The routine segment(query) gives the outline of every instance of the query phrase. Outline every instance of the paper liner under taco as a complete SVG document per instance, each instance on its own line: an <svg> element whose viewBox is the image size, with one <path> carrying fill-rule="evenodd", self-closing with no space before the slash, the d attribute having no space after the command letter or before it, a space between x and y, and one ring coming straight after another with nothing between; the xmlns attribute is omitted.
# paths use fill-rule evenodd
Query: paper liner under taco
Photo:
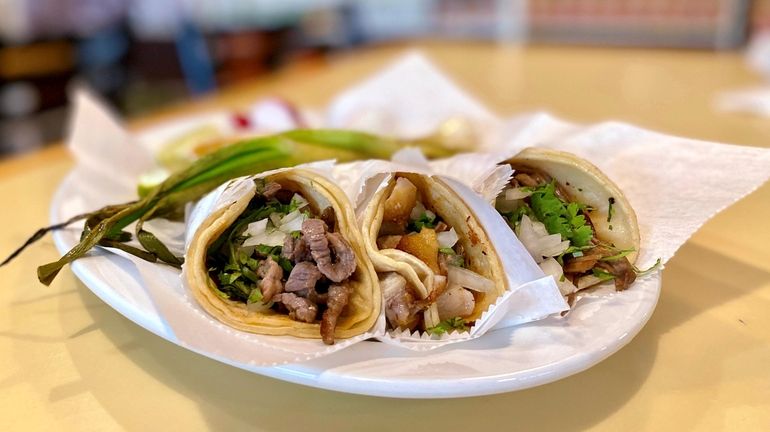
<svg viewBox="0 0 770 432"><path fill-rule="evenodd" d="M304 338L320 339L320 322L307 323L294 320L287 315L270 309L262 311L249 310L246 304L224 298L217 292L214 280L210 277L206 263L208 248L238 217L246 208L256 193L255 187L228 206L212 213L204 219L189 242L186 254L186 284L199 304L211 315L227 325L248 332L269 335L287 335ZM361 334L371 329L379 315L381 307L381 295L376 274L366 252L351 204L343 192L325 177L312 171L294 168L267 175L264 179L279 183L285 188L302 194L317 213L328 206L332 207L337 221L335 231L341 234L354 251L356 262L356 271L346 280L353 292L336 325L335 338L347 338Z"/></svg>

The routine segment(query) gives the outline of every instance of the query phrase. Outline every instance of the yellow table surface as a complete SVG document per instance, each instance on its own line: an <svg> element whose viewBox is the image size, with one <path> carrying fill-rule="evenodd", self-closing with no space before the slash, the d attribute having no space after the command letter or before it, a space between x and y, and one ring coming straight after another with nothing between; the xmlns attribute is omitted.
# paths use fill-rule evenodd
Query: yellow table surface
<svg viewBox="0 0 770 432"><path fill-rule="evenodd" d="M0 430L192 430L388 430L413 431L472 430L730 430L770 430L770 187L766 185L704 225L667 265L659 304L649 323L629 345L593 368L563 380L528 390L494 396L449 400L397 400L343 394L299 386L245 372L189 352L140 328L104 304L66 269L48 289L35 280L35 266L59 257L49 236L9 266L0 268ZM589 122L618 119L668 133L702 139L755 146L768 146L770 120L714 112L712 102L715 92L758 83L737 53L540 47L521 48L477 43L419 43L433 60L495 111L505 114L544 108L572 121ZM209 98L183 104L133 122L135 128L213 107L240 107L259 97L278 94L305 105L322 107L336 92L386 64L408 46L383 46L338 56L328 62L306 61L289 67L274 76L226 90ZM1 228L0 253L7 254L37 228L47 224L50 199L62 177L72 168L72 161L59 146L0 163Z"/></svg>

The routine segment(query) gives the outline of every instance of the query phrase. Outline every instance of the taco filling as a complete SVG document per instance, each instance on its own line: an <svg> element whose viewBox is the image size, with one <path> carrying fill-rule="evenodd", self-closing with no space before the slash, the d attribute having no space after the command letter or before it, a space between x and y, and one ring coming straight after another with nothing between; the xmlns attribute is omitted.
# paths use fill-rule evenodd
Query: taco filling
<svg viewBox="0 0 770 432"><path fill-rule="evenodd" d="M381 273L380 278L388 327L392 329L422 330L435 334L450 332L454 330L465 331L472 325L479 300L487 293L495 291L495 283L468 268L469 259L454 228L445 222L414 183L404 176L397 176L394 185L384 201L382 222L377 235L377 246L378 250L395 249L401 251L422 262L433 273L432 286L425 286L427 293L410 284L406 278L396 272Z"/></svg>
<svg viewBox="0 0 770 432"><path fill-rule="evenodd" d="M637 271L627 257L634 249L622 250L601 238L592 222L592 208L574 198L565 187L543 171L533 167L512 165L516 172L496 200L496 208L507 220L519 239L546 274L554 276L563 295L571 296L577 291L604 281L613 280L617 291L626 290L636 279ZM610 197L608 203L607 222L611 231L612 223L614 198Z"/></svg>
<svg viewBox="0 0 770 432"><path fill-rule="evenodd" d="M291 185L284 185L271 181L257 180L257 192L244 212L208 248L206 258L208 274L217 287L211 287L223 298L246 304L248 309L255 312L265 312L288 315L292 320L308 323L320 323L320 332L324 343L333 344L335 328L339 317L344 314L352 292L348 280L356 271L356 256L348 241L337 231L335 215L332 207L316 210L300 192L292 190Z"/></svg>

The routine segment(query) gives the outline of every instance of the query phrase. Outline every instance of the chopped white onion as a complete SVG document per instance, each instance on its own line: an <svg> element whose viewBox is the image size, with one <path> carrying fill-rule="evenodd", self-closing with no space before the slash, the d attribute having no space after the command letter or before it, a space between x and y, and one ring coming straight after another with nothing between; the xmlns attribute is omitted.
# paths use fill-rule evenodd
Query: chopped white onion
<svg viewBox="0 0 770 432"><path fill-rule="evenodd" d="M296 193L292 196L291 202L297 205L297 209L301 209L309 204L307 200L302 196Z"/></svg>
<svg viewBox="0 0 770 432"><path fill-rule="evenodd" d="M493 292L495 289L495 283L489 279L485 278L470 270L458 266L448 265L447 270L448 284L455 284L475 291L484 292Z"/></svg>
<svg viewBox="0 0 770 432"><path fill-rule="evenodd" d="M278 226L281 226L287 223L291 222L296 219L303 216L303 214L298 210L294 210L281 218L279 223Z"/></svg>
<svg viewBox="0 0 770 432"><path fill-rule="evenodd" d="M272 223L273 227L277 227L281 225L282 214L277 212L274 212L269 215L269 219Z"/></svg>
<svg viewBox="0 0 770 432"><path fill-rule="evenodd" d="M278 230L272 229L273 230L266 231L261 234L250 237L244 241L243 246L245 247L261 245L271 246L282 246L286 238L287 234Z"/></svg>
<svg viewBox="0 0 770 432"><path fill-rule="evenodd" d="M537 221L533 221L525 214L516 230L516 234L518 238L537 263L543 262L544 257L552 257L557 256L564 252L569 246L570 242L567 240L562 241L561 235L557 233L549 235L543 223Z"/></svg>
<svg viewBox="0 0 770 432"><path fill-rule="evenodd" d="M554 279L562 295L566 296L578 290L568 279L563 277L563 267L553 258L549 258L540 263L540 267L546 275L551 275Z"/></svg>
<svg viewBox="0 0 770 432"><path fill-rule="evenodd" d="M516 200L525 198L532 195L532 191L527 188L521 187L511 188L506 189L504 195L506 200Z"/></svg>
<svg viewBox="0 0 770 432"><path fill-rule="evenodd" d="M437 233L437 238L440 248L451 248L455 245L458 240L458 237L453 227L448 231Z"/></svg>
<svg viewBox="0 0 770 432"><path fill-rule="evenodd" d="M415 220L421 217L422 215L426 210L426 209L422 203L423 202L417 201L410 214L410 218L411 220Z"/></svg>
<svg viewBox="0 0 770 432"><path fill-rule="evenodd" d="M427 217L432 220L433 220L436 218L436 214L433 212L427 209L424 212Z"/></svg>
<svg viewBox="0 0 770 432"><path fill-rule="evenodd" d="M284 217L280 220L280 224L278 227L279 230L285 233L289 233L301 230L302 224L307 218L307 216L299 211L300 210L295 210Z"/></svg>
<svg viewBox="0 0 770 432"><path fill-rule="evenodd" d="M250 223L247 227L248 228L244 231L244 235L251 236L255 236L264 233L266 230L268 219L263 219L258 221Z"/></svg>

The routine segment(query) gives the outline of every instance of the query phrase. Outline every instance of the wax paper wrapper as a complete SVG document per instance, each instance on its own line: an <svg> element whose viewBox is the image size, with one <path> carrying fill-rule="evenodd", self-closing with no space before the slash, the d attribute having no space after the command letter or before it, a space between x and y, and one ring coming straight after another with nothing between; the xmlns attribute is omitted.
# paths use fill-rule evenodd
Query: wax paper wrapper
<svg viewBox="0 0 770 432"><path fill-rule="evenodd" d="M569 309L553 278L545 275L515 236L507 224L487 201L483 195L496 195L501 182L507 181L511 171L509 167L498 169L493 162L478 171L499 179L490 182L488 178L481 179L473 185L480 189L478 193L452 176L440 176L439 180L445 182L471 210L485 231L501 261L506 277L507 290L495 303L490 306L467 332L451 332L440 335L432 335L426 332L392 330L378 337L383 342L416 351L426 351L450 344L478 338L490 331L540 319ZM418 150L408 149L394 155L393 162L381 161L368 161L340 164L334 168L334 178L356 205L359 218L375 193L389 183L395 172L407 172L433 176L436 172ZM478 163L485 160L488 155L466 158L466 162L481 167ZM482 188L487 184L491 185L492 192ZM460 163L453 162L454 167Z"/></svg>

